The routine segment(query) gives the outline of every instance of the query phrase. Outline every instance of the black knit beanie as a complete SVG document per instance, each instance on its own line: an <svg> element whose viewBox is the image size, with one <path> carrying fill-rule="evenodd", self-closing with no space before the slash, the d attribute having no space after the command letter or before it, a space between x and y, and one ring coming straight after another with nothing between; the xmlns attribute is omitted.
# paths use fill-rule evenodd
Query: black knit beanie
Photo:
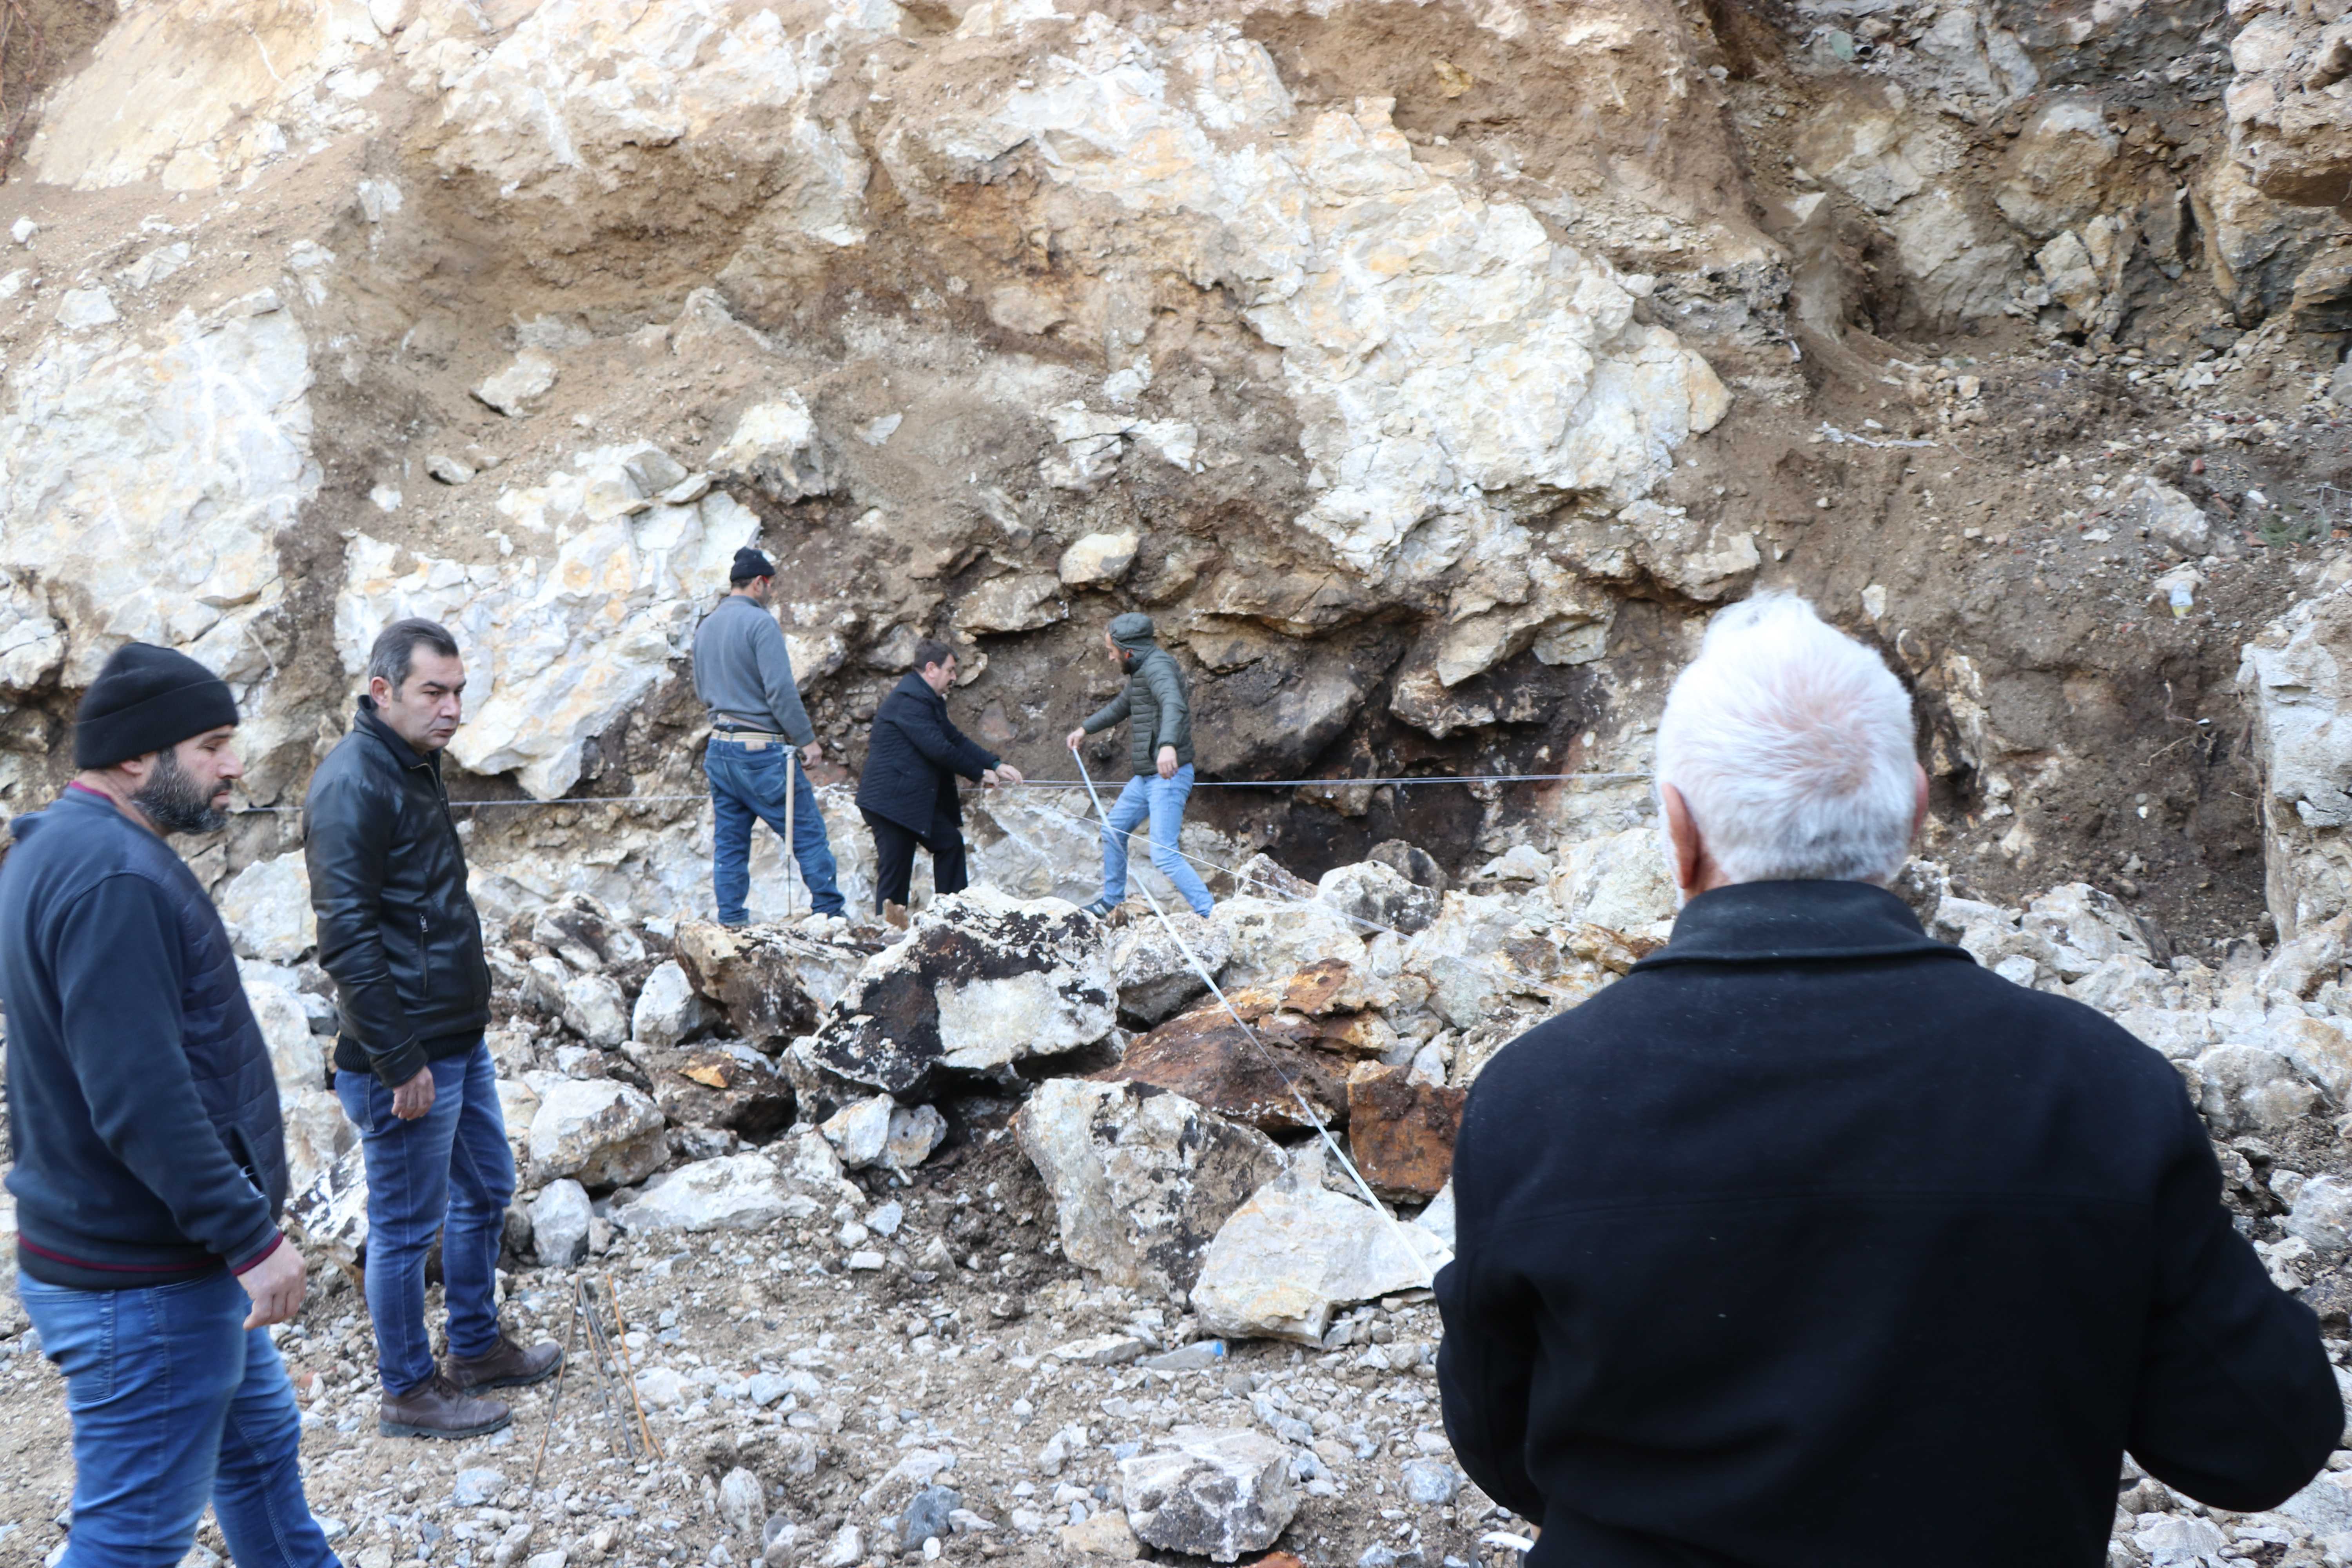
<svg viewBox="0 0 2352 1568"><path fill-rule="evenodd" d="M228 686L201 664L176 651L132 641L112 654L85 694L78 711L74 741L75 764L81 769L100 768L171 747L210 730L239 722L236 702Z"/></svg>
<svg viewBox="0 0 2352 1568"><path fill-rule="evenodd" d="M761 551L744 546L736 552L730 572L730 583L738 584L761 577L774 577L776 569Z"/></svg>

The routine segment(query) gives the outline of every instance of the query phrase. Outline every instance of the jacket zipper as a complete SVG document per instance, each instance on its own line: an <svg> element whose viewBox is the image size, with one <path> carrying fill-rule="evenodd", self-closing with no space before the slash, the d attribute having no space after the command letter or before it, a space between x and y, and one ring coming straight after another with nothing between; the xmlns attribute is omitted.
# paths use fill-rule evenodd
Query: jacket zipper
<svg viewBox="0 0 2352 1568"><path fill-rule="evenodd" d="M430 1003L432 993L430 982L428 921L421 912L418 916L420 985L425 1002Z"/></svg>

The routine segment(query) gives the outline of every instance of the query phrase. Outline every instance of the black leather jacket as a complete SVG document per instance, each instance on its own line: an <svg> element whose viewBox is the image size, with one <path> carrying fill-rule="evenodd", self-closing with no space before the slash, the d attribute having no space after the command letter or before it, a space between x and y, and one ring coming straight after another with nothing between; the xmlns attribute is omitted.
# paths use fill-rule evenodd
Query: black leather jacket
<svg viewBox="0 0 2352 1568"><path fill-rule="evenodd" d="M337 1066L373 1072L388 1087L405 1082L436 1054L428 1046L470 1042L488 1027L491 985L478 916L467 893L467 868L440 777L440 754L420 755L376 716L372 700L362 696L354 723L311 778L304 810L306 858L317 924L319 961L336 983L342 1027Z"/></svg>

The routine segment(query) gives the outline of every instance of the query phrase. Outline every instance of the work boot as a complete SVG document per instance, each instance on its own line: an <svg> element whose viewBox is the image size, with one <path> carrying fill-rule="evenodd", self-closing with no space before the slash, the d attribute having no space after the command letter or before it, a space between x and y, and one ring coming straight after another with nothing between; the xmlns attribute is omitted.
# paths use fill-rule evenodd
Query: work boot
<svg viewBox="0 0 2352 1568"><path fill-rule="evenodd" d="M552 1342L543 1342L527 1350L501 1331L497 1348L484 1356L474 1358L449 1356L444 1369L450 1383L462 1392L531 1385L554 1375L562 1362L562 1347Z"/></svg>
<svg viewBox="0 0 2352 1568"><path fill-rule="evenodd" d="M501 1401L475 1397L461 1391L446 1374L437 1372L425 1383L399 1396L384 1395L379 1405L379 1431L383 1436L444 1438L464 1438L484 1435L508 1426L512 1419L509 1406Z"/></svg>
<svg viewBox="0 0 2352 1568"><path fill-rule="evenodd" d="M907 905L896 902L884 902L882 912L882 918L885 924L896 930L906 931L909 923L909 912Z"/></svg>

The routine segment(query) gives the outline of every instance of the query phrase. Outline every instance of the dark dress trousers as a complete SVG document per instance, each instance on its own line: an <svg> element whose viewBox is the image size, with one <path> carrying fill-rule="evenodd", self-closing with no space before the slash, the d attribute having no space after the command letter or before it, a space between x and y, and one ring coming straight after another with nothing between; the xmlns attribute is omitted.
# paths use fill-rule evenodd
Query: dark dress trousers
<svg viewBox="0 0 2352 1568"><path fill-rule="evenodd" d="M2174 1067L2091 1007L2013 984L1927 935L1899 898L1860 882L1741 884L1700 894L1680 914L1671 942L1587 1002L1528 1032L1493 1058L1471 1090L1454 1165L1459 1253L1436 1281L1446 1332L1438 1363L1446 1426L1461 1462L1488 1494L1542 1527L1531 1568L2096 1568L2105 1562L2123 1453L2190 1498L2236 1511L2275 1506L2323 1468L2344 1415L2313 1312L2275 1287L2224 1205L2216 1155Z"/></svg>
<svg viewBox="0 0 2352 1568"><path fill-rule="evenodd" d="M876 711L856 802L875 835L877 858L876 905L908 901L914 852L919 844L932 855L934 891L945 895L968 886L958 776L976 780L1001 760L966 737L949 719L944 700L917 673L908 673Z"/></svg>

